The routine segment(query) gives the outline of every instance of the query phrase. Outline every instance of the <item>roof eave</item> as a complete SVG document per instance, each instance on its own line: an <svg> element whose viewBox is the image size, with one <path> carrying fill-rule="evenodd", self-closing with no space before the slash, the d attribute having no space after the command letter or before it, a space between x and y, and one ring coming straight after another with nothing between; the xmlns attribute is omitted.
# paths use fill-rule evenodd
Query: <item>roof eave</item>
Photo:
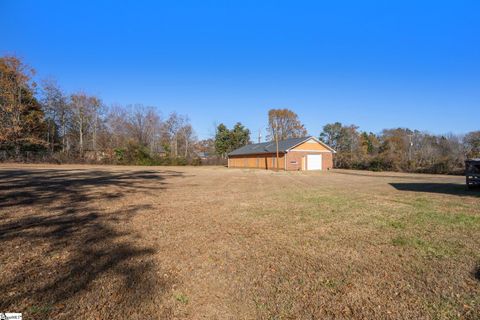
<svg viewBox="0 0 480 320"><path fill-rule="evenodd" d="M233 156L237 156L254 155L261 155L272 154L276 154L276 151L272 152L263 152L251 153L233 154L227 154L227 157ZM285 154L288 152L286 151L279 151L279 154Z"/></svg>

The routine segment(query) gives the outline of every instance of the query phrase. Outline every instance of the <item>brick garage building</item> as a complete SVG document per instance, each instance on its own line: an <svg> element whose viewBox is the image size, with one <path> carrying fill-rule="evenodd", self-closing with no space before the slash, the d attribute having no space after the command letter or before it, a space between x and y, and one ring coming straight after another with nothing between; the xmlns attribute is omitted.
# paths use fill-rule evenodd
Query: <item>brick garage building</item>
<svg viewBox="0 0 480 320"><path fill-rule="evenodd" d="M291 171L324 170L330 170L333 166L333 154L336 152L332 148L314 137L306 137L304 138L296 138L279 141L278 145L279 158L278 169L282 170ZM253 144L242 147L228 154L228 168L247 168L270 169L277 169L276 160L276 142L267 142L265 143Z"/></svg>

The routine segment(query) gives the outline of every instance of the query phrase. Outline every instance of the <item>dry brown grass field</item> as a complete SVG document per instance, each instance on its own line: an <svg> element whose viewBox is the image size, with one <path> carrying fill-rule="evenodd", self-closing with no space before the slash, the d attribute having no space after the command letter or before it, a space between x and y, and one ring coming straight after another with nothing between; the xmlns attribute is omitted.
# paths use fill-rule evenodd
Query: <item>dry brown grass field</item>
<svg viewBox="0 0 480 320"><path fill-rule="evenodd" d="M480 319L480 191L466 191L463 177L333 170L329 172L293 173L199 167L154 167L15 165L0 165L0 311L23 312L25 319Z"/></svg>

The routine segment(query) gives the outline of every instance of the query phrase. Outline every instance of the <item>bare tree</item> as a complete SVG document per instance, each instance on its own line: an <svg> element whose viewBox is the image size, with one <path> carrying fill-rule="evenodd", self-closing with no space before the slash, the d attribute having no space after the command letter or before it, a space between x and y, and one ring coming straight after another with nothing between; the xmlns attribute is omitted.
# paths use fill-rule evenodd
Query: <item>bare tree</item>
<svg viewBox="0 0 480 320"><path fill-rule="evenodd" d="M43 92L42 103L46 118L50 119L52 121L48 121L48 133L47 140L50 146L52 152L54 148L54 136L52 130L56 129L50 127L52 124L56 126L60 129L62 152L65 152L66 148L66 142L68 121L71 116L69 106L67 102L67 98L55 80L51 79L42 80L42 90Z"/></svg>
<svg viewBox="0 0 480 320"><path fill-rule="evenodd" d="M269 122L268 124L269 140L273 141L277 134L279 140L284 140L290 138L294 138L303 137L307 135L307 131L304 126L300 121L297 114L291 110L285 109L271 109L268 113Z"/></svg>
<svg viewBox="0 0 480 320"><path fill-rule="evenodd" d="M108 133L108 138L111 148L118 148L126 145L129 138L128 125L128 115L127 110L123 107L119 105L114 105L109 108L106 119L106 129Z"/></svg>
<svg viewBox="0 0 480 320"><path fill-rule="evenodd" d="M158 143L161 121L160 117L153 107L146 107L138 103L137 105L129 106L127 110L124 114L126 114L126 119L125 124L131 138L133 138L134 142L146 147L149 147L150 151L153 151Z"/></svg>
<svg viewBox="0 0 480 320"><path fill-rule="evenodd" d="M193 149L196 139L192 126L187 122L184 126L180 128L178 134L180 139L184 142L183 149L183 155L185 158L189 158Z"/></svg>
<svg viewBox="0 0 480 320"><path fill-rule="evenodd" d="M184 126L185 121L184 117L180 115L175 112L172 112L164 123L164 134L169 143L171 147L172 154L174 157L178 157L178 147L179 133L180 129Z"/></svg>
<svg viewBox="0 0 480 320"><path fill-rule="evenodd" d="M158 112L152 107L146 107L140 104L124 107L117 105L111 107L106 118L106 128L109 132L111 146L116 147L124 147L129 143L131 143L145 147L148 147L151 153L158 152L161 145L160 136L162 125L161 118Z"/></svg>
<svg viewBox="0 0 480 320"><path fill-rule="evenodd" d="M78 150L82 158L85 150L86 141L91 134L92 140L92 148L96 149L96 134L98 118L98 114L101 104L99 99L94 96L89 96L84 93L80 92L70 96L70 109L72 112L72 124L71 128L72 132L78 139Z"/></svg>

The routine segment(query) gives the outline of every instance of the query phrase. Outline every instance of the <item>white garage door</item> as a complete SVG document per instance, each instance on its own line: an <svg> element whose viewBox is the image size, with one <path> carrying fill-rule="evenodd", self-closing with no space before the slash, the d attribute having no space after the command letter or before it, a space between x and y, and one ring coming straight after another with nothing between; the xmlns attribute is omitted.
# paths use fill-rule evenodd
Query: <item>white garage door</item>
<svg viewBox="0 0 480 320"><path fill-rule="evenodd" d="M322 155L307 155L307 170L322 170Z"/></svg>

